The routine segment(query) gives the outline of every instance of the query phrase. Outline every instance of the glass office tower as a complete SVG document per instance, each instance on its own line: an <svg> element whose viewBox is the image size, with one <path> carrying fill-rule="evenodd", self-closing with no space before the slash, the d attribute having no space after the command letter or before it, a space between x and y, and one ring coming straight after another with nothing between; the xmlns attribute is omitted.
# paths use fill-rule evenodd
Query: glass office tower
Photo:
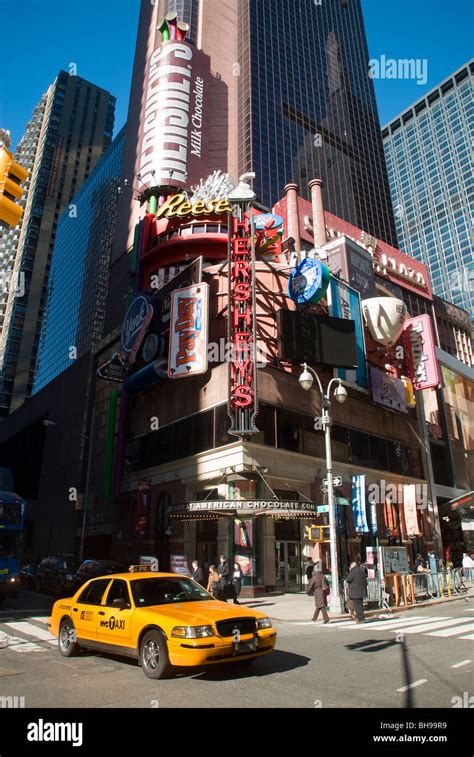
<svg viewBox="0 0 474 757"><path fill-rule="evenodd" d="M25 133L30 139L34 157L25 209L19 231L19 238L12 237L2 255L9 257L9 245L15 256L13 271L22 286L20 295L13 289L9 291L4 314L2 337L0 341L0 421L20 407L31 394L35 373L39 338L44 312L53 249L59 216L72 200L74 195L93 170L111 143L114 123L115 99L109 92L78 76L60 71L35 110L33 127L29 124Z"/></svg>
<svg viewBox="0 0 474 757"><path fill-rule="evenodd" d="M239 105L239 164L242 170L253 170L257 173L254 186L259 201L270 207L282 195L285 184L294 181L298 183L302 194L309 199L308 182L315 177L323 179L325 209L384 241L396 246L396 236L373 83L368 74L368 51L360 1L325 0L320 4L311 1L277 0L244 0L241 4L239 36L241 66Z"/></svg>
<svg viewBox="0 0 474 757"><path fill-rule="evenodd" d="M474 63L472 59L426 95L415 102L383 129L383 137L400 249L428 265L434 293L467 310L474 318L474 270L472 220L474 209L474 164L471 145L474 126Z"/></svg>
<svg viewBox="0 0 474 757"><path fill-rule="evenodd" d="M125 126L59 219L53 255L45 317L43 321L39 345L36 374L32 394L37 393L85 353L96 348L103 336L106 302L108 288L110 255L115 229L118 195L117 189L121 175L125 134Z"/></svg>

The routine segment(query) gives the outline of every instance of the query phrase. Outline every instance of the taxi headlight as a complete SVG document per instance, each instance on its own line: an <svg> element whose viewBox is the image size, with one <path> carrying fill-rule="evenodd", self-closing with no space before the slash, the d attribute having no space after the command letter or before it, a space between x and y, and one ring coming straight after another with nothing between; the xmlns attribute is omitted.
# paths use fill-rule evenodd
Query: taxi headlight
<svg viewBox="0 0 474 757"><path fill-rule="evenodd" d="M173 637L190 638L201 638L213 636L215 635L212 626L206 625L202 626L180 626L174 627L171 634Z"/></svg>
<svg viewBox="0 0 474 757"><path fill-rule="evenodd" d="M13 576L9 578L10 583L11 582L15 582L19 580L19 577L15 576Z"/></svg>
<svg viewBox="0 0 474 757"><path fill-rule="evenodd" d="M270 618L268 617L263 617L265 618L261 618L257 619L257 626L258 630L266 629L272 627L272 623Z"/></svg>

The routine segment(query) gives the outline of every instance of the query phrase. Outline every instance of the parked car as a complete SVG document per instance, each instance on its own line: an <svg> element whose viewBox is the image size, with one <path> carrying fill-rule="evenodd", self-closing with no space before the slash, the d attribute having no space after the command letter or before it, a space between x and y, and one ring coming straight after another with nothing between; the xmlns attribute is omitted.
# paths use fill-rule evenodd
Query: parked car
<svg viewBox="0 0 474 757"><path fill-rule="evenodd" d="M22 566L20 572L21 583L23 589L35 589L37 581L37 574L38 568L41 563L41 558L39 558L34 561L28 564Z"/></svg>
<svg viewBox="0 0 474 757"><path fill-rule="evenodd" d="M73 587L73 578L79 566L79 562L72 555L59 554L55 555L51 555L43 559L38 567L36 574L36 588L38 591L47 590L52 590L58 596L65 596Z"/></svg>
<svg viewBox="0 0 474 757"><path fill-rule="evenodd" d="M75 592L87 581L93 578L119 573L128 572L129 566L115 561L107 560L97 560L87 559L78 568L73 578L73 591Z"/></svg>

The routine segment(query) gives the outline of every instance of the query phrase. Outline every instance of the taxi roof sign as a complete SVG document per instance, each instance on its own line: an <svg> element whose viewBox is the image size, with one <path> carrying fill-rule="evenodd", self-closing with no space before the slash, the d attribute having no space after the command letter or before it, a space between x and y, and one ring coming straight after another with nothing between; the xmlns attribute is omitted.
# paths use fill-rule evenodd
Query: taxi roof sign
<svg viewBox="0 0 474 757"><path fill-rule="evenodd" d="M153 567L149 564L139 564L137 565L130 565L129 568L129 572L151 572Z"/></svg>

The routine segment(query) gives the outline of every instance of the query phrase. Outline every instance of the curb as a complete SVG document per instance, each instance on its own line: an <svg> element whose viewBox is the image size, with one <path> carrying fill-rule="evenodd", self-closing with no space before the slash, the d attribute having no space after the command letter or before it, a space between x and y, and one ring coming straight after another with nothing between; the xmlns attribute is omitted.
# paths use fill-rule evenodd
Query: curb
<svg viewBox="0 0 474 757"><path fill-rule="evenodd" d="M414 605L400 606L391 608L391 611L383 608L379 608L374 610L369 610L364 613L366 617L376 617L382 614L395 617L400 612L406 612L426 607L434 606L457 601L468 601L474 598L472 594L468 593L464 596L449 597L444 599L437 599L418 603ZM299 618L279 618L269 614L270 619L282 622L303 622L309 620L309 617ZM350 620L349 613L334 615L329 614L330 620ZM310 613L313 605L308 608Z"/></svg>

